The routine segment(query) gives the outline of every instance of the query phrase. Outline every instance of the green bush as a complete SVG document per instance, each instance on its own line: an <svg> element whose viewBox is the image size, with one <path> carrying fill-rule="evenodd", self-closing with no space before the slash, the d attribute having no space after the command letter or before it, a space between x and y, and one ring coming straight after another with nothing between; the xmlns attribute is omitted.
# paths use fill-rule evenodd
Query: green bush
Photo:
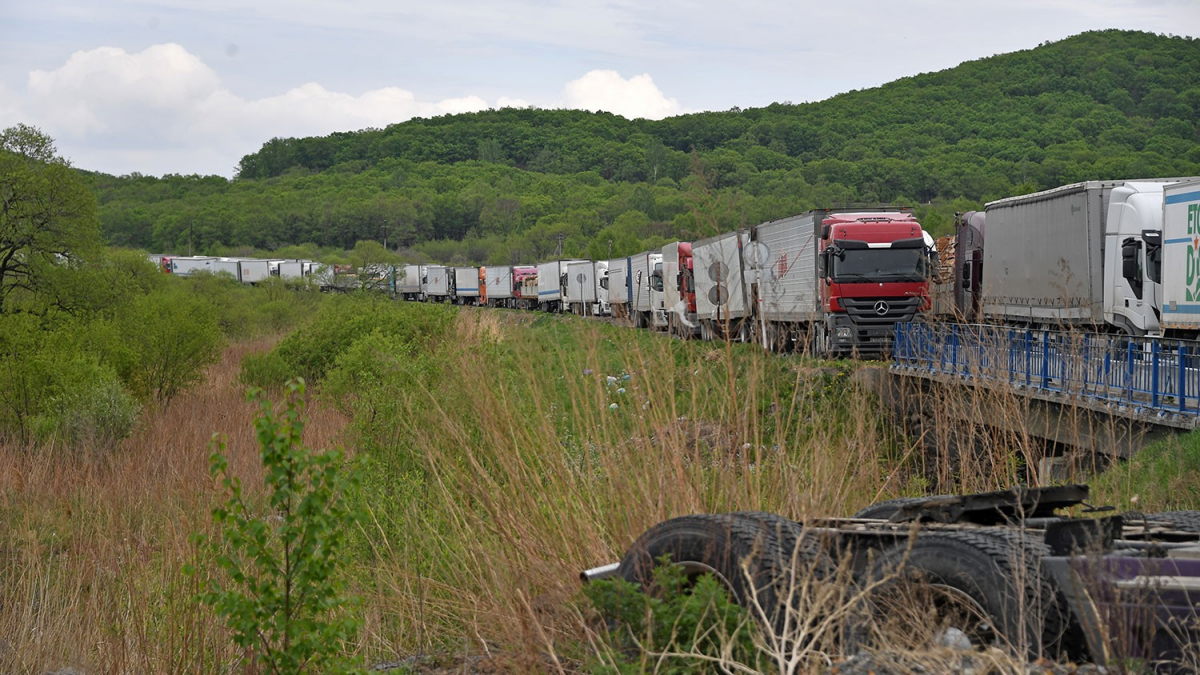
<svg viewBox="0 0 1200 675"><path fill-rule="evenodd" d="M352 349L357 341L375 333L395 345L411 345L419 351L430 348L445 336L455 315L453 309L441 306L394 302L387 298L368 294L352 294L331 298L321 307L311 324L285 338L272 352L285 364L290 376L302 377L309 381L320 381L344 354ZM247 382L260 386L270 386L270 377L283 370L277 363L263 370L265 364L257 364L252 371L243 371ZM267 380L254 380L258 371L267 376Z"/></svg>
<svg viewBox="0 0 1200 675"><path fill-rule="evenodd" d="M220 573L209 576L199 599L224 619L237 645L251 652L256 663L279 675L345 672L351 670L344 654L359 622L346 611L355 603L346 596L342 578L347 538L361 515L355 510L356 475L345 471L340 451L315 452L302 445L304 422L304 381L289 382L286 399L279 410L260 392L250 392L261 407L254 424L261 451L265 489L262 502L244 493L240 480L230 473L224 443L214 438L210 470L227 492L228 500L212 512L220 533L216 539L195 536L198 546L212 556Z"/></svg>
<svg viewBox="0 0 1200 675"><path fill-rule="evenodd" d="M744 609L732 601L726 588L711 575L704 575L691 584L683 569L663 559L653 573L654 593L646 594L637 586L619 578L588 583L583 591L607 627L602 631L597 655L588 664L592 673L628 675L647 672L675 674L730 672L720 664L737 663L743 672L748 668L764 673L767 663L755 646L753 638L755 627Z"/></svg>
<svg viewBox="0 0 1200 675"><path fill-rule="evenodd" d="M223 340L211 303L174 285L161 292L135 298L121 318L122 335L127 345L126 359L122 365L122 377L134 393L144 399L167 400L201 379L205 367L216 361L220 354Z"/></svg>
<svg viewBox="0 0 1200 675"><path fill-rule="evenodd" d="M34 432L38 440L45 441L55 438L79 448L98 450L110 449L132 432L140 411L140 404L123 388L111 369L97 369L99 377L92 382L67 389L49 400L46 411L35 419Z"/></svg>

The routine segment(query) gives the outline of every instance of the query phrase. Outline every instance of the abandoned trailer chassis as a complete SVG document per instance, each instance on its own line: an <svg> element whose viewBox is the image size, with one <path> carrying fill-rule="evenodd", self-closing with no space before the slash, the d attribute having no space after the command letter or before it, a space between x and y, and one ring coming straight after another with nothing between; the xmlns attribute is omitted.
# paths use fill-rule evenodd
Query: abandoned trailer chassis
<svg viewBox="0 0 1200 675"><path fill-rule="evenodd" d="M1131 658L1145 660L1161 673L1184 673L1197 664L1183 665L1186 650L1200 644L1200 512L1077 518L1057 515L1060 508L1081 507L1085 514L1103 510L1087 506L1088 486L1069 485L1046 488L1024 488L968 495L901 499L874 505L852 518L814 520L802 524L771 514L749 512L676 518L651 528L632 545L622 561L586 570L579 575L584 582L618 577L649 587L653 563L665 554L690 573L714 572L743 606L751 593L738 572L752 568L758 621L769 626L778 623L780 609L763 610L763 597L774 603L776 594L761 595L764 585L754 579L763 561L749 562L750 552L771 549L764 542L785 550L779 560L792 561L822 555L827 570L848 563L855 587L866 588L887 574L913 568L921 572L923 583L952 591L986 613L985 627L1007 633L1009 645L1037 643L1030 655L1047 653L1104 664ZM1045 614L1045 634L1031 634L1024 620L1015 621L1004 609L1040 600L1045 606L1033 610ZM764 574L785 577L787 570L776 561ZM808 552L794 559L787 547L805 547Z"/></svg>

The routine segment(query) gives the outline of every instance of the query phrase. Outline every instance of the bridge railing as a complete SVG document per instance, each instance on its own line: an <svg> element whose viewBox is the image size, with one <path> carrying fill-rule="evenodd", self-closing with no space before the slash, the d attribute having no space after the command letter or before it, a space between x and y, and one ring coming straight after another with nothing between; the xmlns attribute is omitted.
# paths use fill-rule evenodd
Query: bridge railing
<svg viewBox="0 0 1200 675"><path fill-rule="evenodd" d="M1159 412L1200 415L1200 342L1157 338L1142 338L1071 331L1028 330L982 325L908 323L896 325L893 356L896 369L1001 382L1018 387L1111 402Z"/></svg>

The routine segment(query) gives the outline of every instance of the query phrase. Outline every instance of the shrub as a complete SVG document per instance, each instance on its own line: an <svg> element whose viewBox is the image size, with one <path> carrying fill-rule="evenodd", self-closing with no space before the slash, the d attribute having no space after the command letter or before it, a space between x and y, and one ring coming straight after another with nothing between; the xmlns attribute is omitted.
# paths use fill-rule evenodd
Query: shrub
<svg viewBox="0 0 1200 675"><path fill-rule="evenodd" d="M167 288L162 292L135 298L121 319L122 336L128 346L127 359L122 365L122 376L134 393L144 399L168 400L180 391L200 380L204 368L218 359L223 340L212 305L176 286Z"/></svg>
<svg viewBox="0 0 1200 675"><path fill-rule="evenodd" d="M35 434L38 440L47 441L56 438L75 447L102 450L110 449L132 432L140 412L140 404L123 388L111 369L96 368L94 381L67 389L50 400L46 412L34 420Z"/></svg>
<svg viewBox="0 0 1200 675"><path fill-rule="evenodd" d="M261 392L251 391L261 407L254 423L265 475L265 503L259 504L244 494L240 480L230 473L224 443L214 438L210 469L229 495L227 501L212 512L220 533L216 541L197 536L197 545L210 551L223 577L210 576L200 599L225 620L237 645L253 653L255 659L273 673L338 672L348 669L342 655L347 641L356 633L358 622L345 611L350 602L344 595L340 577L347 535L359 517L348 494L356 488L356 477L344 473L340 451L315 452L302 446L304 381L289 382L285 402L279 411Z"/></svg>
<svg viewBox="0 0 1200 675"><path fill-rule="evenodd" d="M601 633L596 655L589 665L590 672L608 674L628 674L648 672L675 673L729 672L721 664L755 664L757 672L765 672L766 662L757 652L752 633L755 627L744 609L731 600L726 588L711 575L704 575L691 584L682 568L664 560L653 572L655 594L645 594L635 585L619 578L588 583L583 592L608 627Z"/></svg>

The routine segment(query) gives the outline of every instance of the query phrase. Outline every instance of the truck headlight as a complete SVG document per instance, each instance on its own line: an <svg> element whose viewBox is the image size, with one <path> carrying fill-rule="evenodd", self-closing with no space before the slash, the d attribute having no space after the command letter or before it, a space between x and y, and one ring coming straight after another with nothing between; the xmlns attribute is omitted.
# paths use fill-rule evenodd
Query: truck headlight
<svg viewBox="0 0 1200 675"><path fill-rule="evenodd" d="M852 328L847 326L836 327L835 332L836 338L843 340L849 340L852 336Z"/></svg>

